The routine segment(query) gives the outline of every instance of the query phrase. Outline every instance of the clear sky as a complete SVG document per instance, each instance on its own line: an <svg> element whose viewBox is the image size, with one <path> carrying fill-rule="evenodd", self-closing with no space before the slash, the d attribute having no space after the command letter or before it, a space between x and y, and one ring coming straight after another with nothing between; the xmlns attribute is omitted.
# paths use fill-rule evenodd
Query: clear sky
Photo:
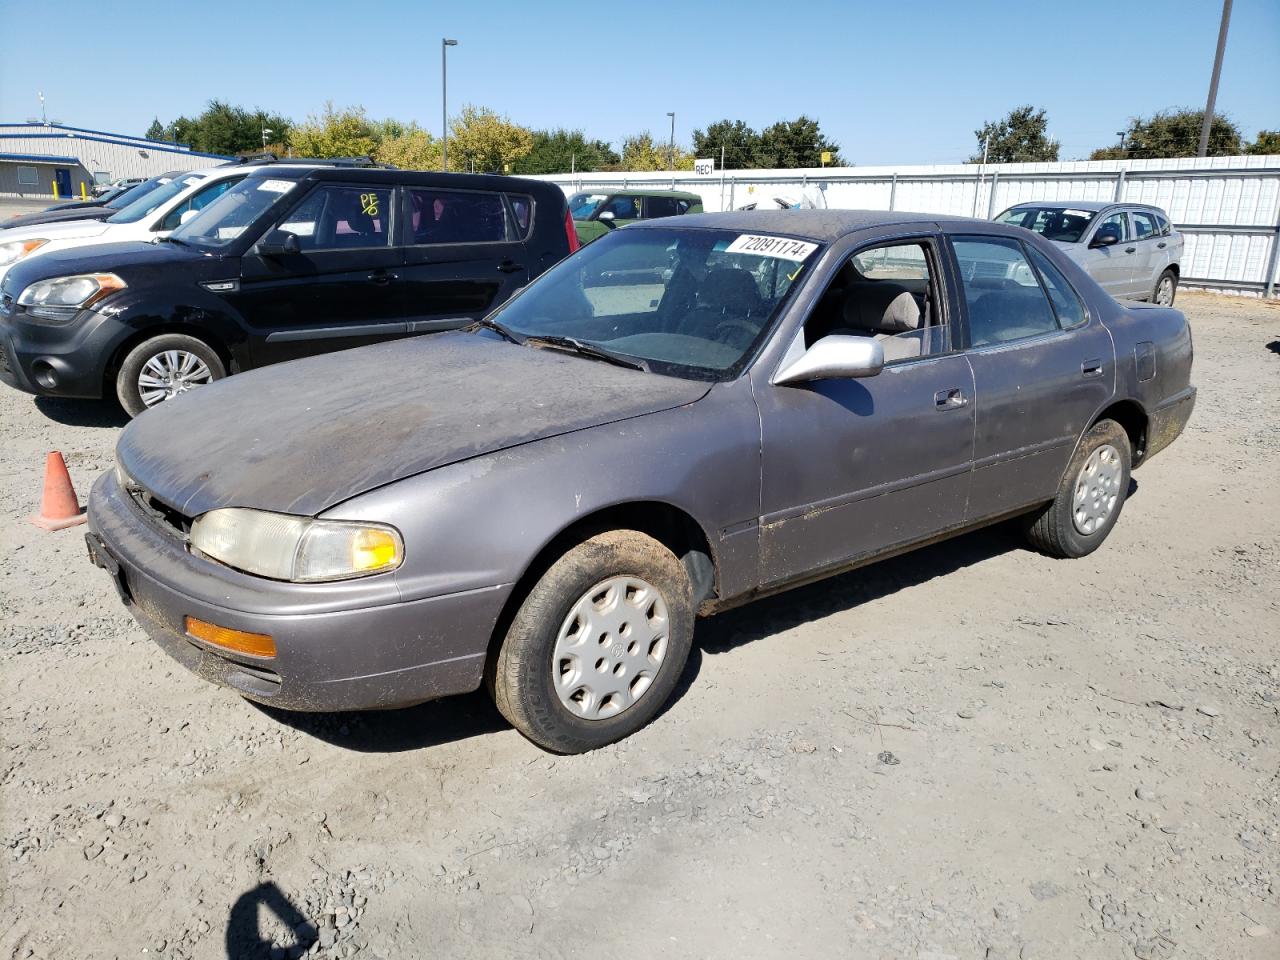
<svg viewBox="0 0 1280 960"><path fill-rule="evenodd" d="M1045 107L1064 159L1083 158L1092 148L1114 143L1127 118L1169 107L1204 106L1221 8L1220 0L1118 0L918 2L734 2L647 0L641 3L352 0L219 0L213 3L0 0L0 121L39 116L38 89L46 94L49 116L77 126L141 135L155 116L195 115L211 97L304 119L330 99L338 106L363 104L373 116L415 120L434 132L440 127L440 37L459 39L449 54L449 100L454 109L466 102L488 106L530 127L578 127L617 146L623 136L646 129L665 140L670 109L676 112L678 142L689 142L692 129L727 116L758 127L803 113L817 118L846 158L858 164L961 162L974 150L974 128L1024 102ZM1280 128L1280 0L1236 0L1217 104L1252 138L1260 128Z"/></svg>

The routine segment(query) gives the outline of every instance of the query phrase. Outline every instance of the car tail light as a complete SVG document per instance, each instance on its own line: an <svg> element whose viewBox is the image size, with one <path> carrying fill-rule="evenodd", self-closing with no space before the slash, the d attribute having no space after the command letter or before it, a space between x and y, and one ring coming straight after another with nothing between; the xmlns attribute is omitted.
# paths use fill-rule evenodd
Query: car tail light
<svg viewBox="0 0 1280 960"><path fill-rule="evenodd" d="M576 251L580 248L580 243L576 231L575 225L570 212L566 209L565 218L565 228L569 246L569 252L572 253Z"/></svg>

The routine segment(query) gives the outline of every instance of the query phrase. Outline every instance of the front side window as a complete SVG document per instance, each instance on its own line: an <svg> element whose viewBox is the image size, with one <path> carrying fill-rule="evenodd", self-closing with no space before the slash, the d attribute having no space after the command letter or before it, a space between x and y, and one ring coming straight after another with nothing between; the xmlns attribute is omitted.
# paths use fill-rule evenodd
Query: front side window
<svg viewBox="0 0 1280 960"><path fill-rule="evenodd" d="M954 238L953 247L961 274L967 308L971 346L978 347L1013 341L1057 331L1059 327L1048 299L1018 241L1009 238L968 236Z"/></svg>
<svg viewBox="0 0 1280 960"><path fill-rule="evenodd" d="M507 239L506 216L501 195L495 193L467 192L420 188L410 190L410 242L414 245L499 242Z"/></svg>
<svg viewBox="0 0 1280 960"><path fill-rule="evenodd" d="M637 198L622 196L616 196L609 199L602 209L602 213L607 212L612 214L613 218L619 220L630 220L639 219L641 215Z"/></svg>
<svg viewBox="0 0 1280 960"><path fill-rule="evenodd" d="M1113 227L1119 235L1121 243L1129 239L1128 222L1126 215L1122 212L1117 212L1110 215L1098 225L1099 232L1108 227Z"/></svg>
<svg viewBox="0 0 1280 960"><path fill-rule="evenodd" d="M1131 214L1134 230L1134 239L1138 241L1152 238L1160 234L1160 229L1155 216L1148 212L1134 210Z"/></svg>
<svg viewBox="0 0 1280 960"><path fill-rule="evenodd" d="M929 245L924 242L901 242L859 250L841 267L805 322L806 346L827 335L848 335L874 338L882 343L886 364L949 352L952 348L950 329L940 307L940 295Z"/></svg>
<svg viewBox="0 0 1280 960"><path fill-rule="evenodd" d="M240 178L228 178L210 185L200 190L184 202L173 208L155 229L172 231L181 224L183 215L191 211L199 212L223 194L228 189L238 182Z"/></svg>
<svg viewBox="0 0 1280 960"><path fill-rule="evenodd" d="M159 207L202 182L204 178L199 176L180 176L139 197L132 191L125 195L132 200L107 219L107 223L131 223L141 221L156 211Z"/></svg>
<svg viewBox="0 0 1280 960"><path fill-rule="evenodd" d="M720 380L736 377L770 329L789 295L816 257L821 245L810 241L721 230L631 229L610 233L558 264L492 316L522 338L569 337L646 363L652 372L695 379Z"/></svg>
<svg viewBox="0 0 1280 960"><path fill-rule="evenodd" d="M277 229L296 235L301 251L313 251L381 247L390 245L390 220L393 189L386 187L324 185L316 188L293 210L287 213Z"/></svg>
<svg viewBox="0 0 1280 960"><path fill-rule="evenodd" d="M1092 211L1063 207L1017 207L1006 211L996 218L997 222L1023 227L1039 234L1052 241L1071 243L1079 241L1095 215Z"/></svg>

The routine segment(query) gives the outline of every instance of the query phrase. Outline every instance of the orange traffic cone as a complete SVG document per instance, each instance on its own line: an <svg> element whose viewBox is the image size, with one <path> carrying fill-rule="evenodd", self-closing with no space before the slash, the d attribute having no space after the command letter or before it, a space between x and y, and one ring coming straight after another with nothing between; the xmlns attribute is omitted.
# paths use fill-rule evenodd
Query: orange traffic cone
<svg viewBox="0 0 1280 960"><path fill-rule="evenodd" d="M59 530L85 522L86 514L79 504L64 458L60 452L54 451L47 454L43 494L40 513L29 518L32 523L45 530Z"/></svg>

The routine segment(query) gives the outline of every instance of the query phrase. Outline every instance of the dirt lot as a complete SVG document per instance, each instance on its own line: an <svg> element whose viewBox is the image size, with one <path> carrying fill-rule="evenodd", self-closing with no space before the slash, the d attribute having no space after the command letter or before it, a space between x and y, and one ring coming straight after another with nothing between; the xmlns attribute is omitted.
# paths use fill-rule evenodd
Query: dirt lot
<svg viewBox="0 0 1280 960"><path fill-rule="evenodd" d="M35 505L44 451L63 449L82 493L107 465L120 422L92 404L46 403L0 389L0 833L6 880L0 901L0 958L199 958L315 955L359 958L566 956L969 958L1278 958L1280 950L1280 308L1254 300L1184 294L1195 332L1200 403L1186 436L1136 474L1137 489L1109 543L1085 561L1053 561L1025 551L1006 528L978 533L704 622L678 699L652 726L623 744L574 759L548 756L511 731L481 695L391 713L300 718L268 713L190 676L152 646L119 605L105 575L88 564L79 530L49 535L21 522Z"/></svg>

